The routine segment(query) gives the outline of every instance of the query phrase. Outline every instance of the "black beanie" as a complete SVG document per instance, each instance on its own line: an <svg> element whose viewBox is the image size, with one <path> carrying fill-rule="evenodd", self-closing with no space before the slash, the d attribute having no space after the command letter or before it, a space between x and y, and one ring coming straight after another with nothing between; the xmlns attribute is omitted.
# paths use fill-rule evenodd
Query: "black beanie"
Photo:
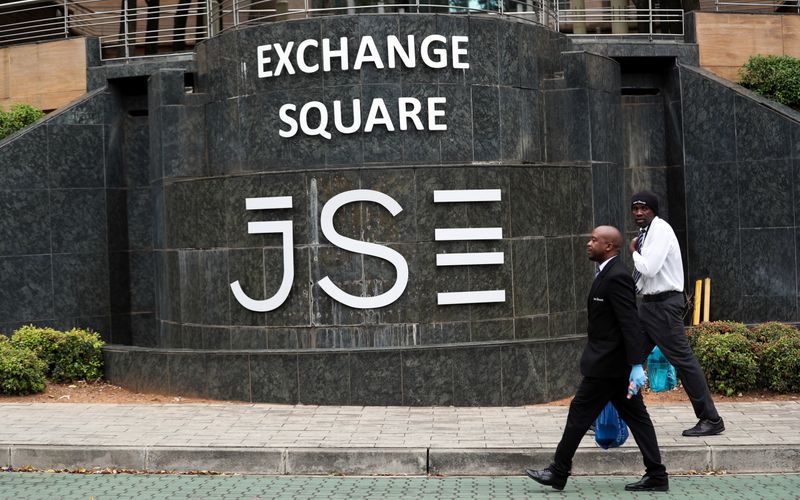
<svg viewBox="0 0 800 500"><path fill-rule="evenodd" d="M656 215L658 215L658 200L657 196L653 193L649 191L642 191L633 195L631 199L631 208L637 204L644 204L651 208Z"/></svg>

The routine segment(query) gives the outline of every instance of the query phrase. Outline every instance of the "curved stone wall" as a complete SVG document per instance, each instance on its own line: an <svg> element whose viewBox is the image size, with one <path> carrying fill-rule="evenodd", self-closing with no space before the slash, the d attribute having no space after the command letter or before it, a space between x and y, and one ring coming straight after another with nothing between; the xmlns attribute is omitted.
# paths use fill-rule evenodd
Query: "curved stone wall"
<svg viewBox="0 0 800 500"><path fill-rule="evenodd" d="M567 396L574 388L586 329L584 298L593 274L584 252L585 237L594 224L625 225L625 189L661 178L659 168L626 181L622 154L632 139L630 115L620 112L620 67L614 60L577 50L567 39L541 28L496 17L448 15L364 15L320 18L250 27L222 34L198 46L196 57L98 66L89 70L94 93L0 144L3 216L0 220L0 330L7 335L22 324L91 327L104 335L108 379L137 390L265 402L324 404L529 404ZM686 196L669 198L671 220L686 213L688 274L710 273L716 284L712 314L748 321L796 318L794 239L792 192L781 187L797 175L797 117L700 72L684 67L670 70L669 119L638 133L674 127L669 138L682 142L674 180L685 185ZM314 48L347 36L349 59L376 57L409 36L465 49L441 69L418 53L415 67L378 69L369 61L359 70L302 73L275 75L280 54L306 48L305 68L317 64ZM298 118L303 106L316 101L311 117L339 102L352 113L354 99L375 130L344 134L329 127L330 139L301 131L281 137L292 125L281 117L281 108ZM737 186L753 200L718 205L714 217L697 217L709 192L726 201ZM496 302L444 305L438 294L487 290ZM435 201L435 191L451 191L476 190L489 201ZM409 117L411 130L399 130L401 101L412 106L419 101L420 127ZM456 254L489 253L490 264L443 265ZM437 229L470 228L492 239L480 239L436 237ZM399 296L362 308L349 300L381 297L405 278L409 277ZM740 250L750 271L737 271L730 251L706 251L715 246ZM292 284L281 296L286 248L291 248ZM369 191L370 200L345 203L329 218L325 210L343 196L356 200ZM656 96L626 97L626 103L656 107ZM776 215L767 224L757 204L769 199ZM230 285L236 281L254 302L242 302ZM291 246L274 230L286 227L291 222ZM697 139L713 128L719 142ZM387 109L368 118L380 98ZM270 308L257 302L279 294ZM368 35L375 45L359 50ZM658 140L647 153L658 153Z"/></svg>
<svg viewBox="0 0 800 500"><path fill-rule="evenodd" d="M545 29L500 18L436 15L339 16L268 24L224 33L198 46L196 89L186 94L182 71L161 70L149 82L150 183L154 193L156 328L151 334L132 334L132 346L107 348L111 380L137 389L255 401L343 404L527 404L562 397L573 390L586 329L584 297L594 273L584 246L595 219L607 220L618 208L610 185L622 176L612 141L591 140L591 127L613 126L618 69L613 61L580 53L562 56L567 40ZM398 43L414 47L414 67L377 68ZM333 70L324 72L326 43L334 53L343 43L347 39L347 70L340 69L344 51L333 58ZM463 196L489 196L486 201L435 201L437 191ZM359 304L397 288L403 292L379 305ZM467 229L488 234L446 236L447 229ZM435 50L447 52L445 67L437 67ZM361 128L343 133L361 111ZM292 250L280 230L291 224ZM342 196L354 199L327 213ZM302 123L303 107L311 104L306 127ZM344 112L338 125L333 118L340 104ZM494 263L468 265L476 256ZM323 113L330 114L329 126L320 126ZM437 261L457 257L457 266ZM288 275L292 286L280 292Z"/></svg>

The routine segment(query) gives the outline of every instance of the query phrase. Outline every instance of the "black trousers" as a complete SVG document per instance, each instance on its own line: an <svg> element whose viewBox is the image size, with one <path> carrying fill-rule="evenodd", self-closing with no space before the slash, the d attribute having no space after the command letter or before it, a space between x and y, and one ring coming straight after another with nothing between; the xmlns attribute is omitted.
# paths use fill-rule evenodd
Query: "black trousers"
<svg viewBox="0 0 800 500"><path fill-rule="evenodd" d="M687 340L683 322L683 315L685 308L683 294L677 294L662 301L650 302L639 302L639 316L643 327L649 339L648 351L657 345L675 369L691 402L697 418L715 420L719 417L717 410L711 397L705 375Z"/></svg>
<svg viewBox="0 0 800 500"><path fill-rule="evenodd" d="M666 477L666 470L661 460L656 434L640 393L627 400L628 377L602 378L584 377L570 405L566 424L562 438L558 445L553 462L550 467L553 473L567 477L571 471L573 458L582 438L608 402L611 401L629 428L642 454L647 474L654 477Z"/></svg>

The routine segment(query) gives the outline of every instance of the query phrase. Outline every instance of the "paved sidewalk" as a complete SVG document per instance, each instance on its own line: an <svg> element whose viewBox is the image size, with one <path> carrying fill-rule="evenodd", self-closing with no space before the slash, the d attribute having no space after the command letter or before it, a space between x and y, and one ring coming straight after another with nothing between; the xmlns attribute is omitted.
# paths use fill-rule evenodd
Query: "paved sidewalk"
<svg viewBox="0 0 800 500"><path fill-rule="evenodd" d="M195 405L0 404L0 454L5 454L5 466L46 468L109 467L144 470L213 470L227 472L275 474L373 474L518 475L524 467L548 465L565 423L567 408L542 405L522 407L464 408L442 407L363 407L259 405ZM690 405L650 407L666 465L672 473L721 469L730 472L800 472L800 401L754 403L721 403L717 405L727 427L723 435L704 438L684 438L680 431L696 423ZM585 437L575 461L575 474L641 474L641 458L631 437L620 449L605 451L595 447L592 436Z"/></svg>
<svg viewBox="0 0 800 500"><path fill-rule="evenodd" d="M91 474L0 473L0 500L107 500L162 500L229 500L233 499L326 500L422 499L427 500L505 500L555 497L559 500L600 499L684 498L696 500L745 499L796 500L800 487L800 474L671 476L669 493L665 495L624 491L624 485L639 480L638 476L595 476L571 477L563 493L538 484L523 476L508 477L439 477L435 476L395 477L227 475L223 476L193 475Z"/></svg>

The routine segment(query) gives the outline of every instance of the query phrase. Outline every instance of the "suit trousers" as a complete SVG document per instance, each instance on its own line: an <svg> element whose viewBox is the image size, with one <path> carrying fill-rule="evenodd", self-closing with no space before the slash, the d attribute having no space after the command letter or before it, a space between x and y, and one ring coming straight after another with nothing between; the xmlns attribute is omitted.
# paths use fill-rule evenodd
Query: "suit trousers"
<svg viewBox="0 0 800 500"><path fill-rule="evenodd" d="M679 294L668 298L662 301L648 302L642 301L639 305L639 314L642 325L649 339L647 352L653 349L653 345L657 345L668 360L674 366L688 396L698 419L705 419L716 420L719 415L712 399L704 373L688 342L683 322L683 317L685 306L683 295Z"/></svg>
<svg viewBox="0 0 800 500"><path fill-rule="evenodd" d="M628 377L606 378L583 377L576 394L571 403L563 435L557 447L553 463L550 468L553 473L565 477L570 475L574 455L583 437L609 401L611 401L629 428L642 454L647 474L654 477L662 477L666 475L666 470L661 460L656 434L640 393L627 399Z"/></svg>

